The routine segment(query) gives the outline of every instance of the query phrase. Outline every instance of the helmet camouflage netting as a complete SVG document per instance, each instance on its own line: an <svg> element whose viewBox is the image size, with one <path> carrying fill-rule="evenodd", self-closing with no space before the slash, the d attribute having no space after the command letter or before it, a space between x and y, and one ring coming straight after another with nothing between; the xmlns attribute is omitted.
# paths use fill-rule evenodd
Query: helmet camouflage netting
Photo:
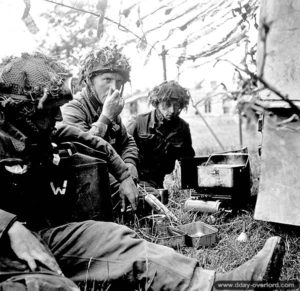
<svg viewBox="0 0 300 291"><path fill-rule="evenodd" d="M83 61L79 81L82 82L100 73L111 72L115 72L120 73L123 77L125 82L129 81L129 76L131 68L129 64L128 59L122 52L121 48L118 49L116 45L112 47L107 46L98 50L93 50L87 55Z"/></svg>
<svg viewBox="0 0 300 291"><path fill-rule="evenodd" d="M190 97L190 92L185 88L181 86L175 81L165 81L159 85L154 87L148 94L149 103L155 107L157 107L159 103L165 102L167 105L171 105L172 102L176 102L180 107L182 109L187 107L189 103Z"/></svg>
<svg viewBox="0 0 300 291"><path fill-rule="evenodd" d="M28 133L28 135L34 135L38 136L39 131L35 124L31 121L37 111L40 100L57 100L63 97L66 99L72 99L72 95L65 86L65 80L72 75L66 70L62 65L50 58L40 53L31 54L25 53L18 57L9 57L0 64L0 124L6 121L11 122Z"/></svg>
<svg viewBox="0 0 300 291"><path fill-rule="evenodd" d="M0 72L0 93L10 93L11 96L18 95L26 96L30 99L36 99L43 96L44 89L48 90L51 96L55 98L59 96L59 92L65 80L72 75L60 64L52 59L40 53L31 54L25 53L18 57L12 57L8 58L2 62Z"/></svg>

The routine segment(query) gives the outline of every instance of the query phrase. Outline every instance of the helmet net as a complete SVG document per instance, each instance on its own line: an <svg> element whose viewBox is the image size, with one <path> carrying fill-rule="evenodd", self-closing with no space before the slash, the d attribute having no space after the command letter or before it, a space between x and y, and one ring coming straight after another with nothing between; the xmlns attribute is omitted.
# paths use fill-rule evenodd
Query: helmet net
<svg viewBox="0 0 300 291"><path fill-rule="evenodd" d="M128 61L128 58L123 54L121 49L116 46L111 47L107 46L100 49L96 51L96 50L91 51L85 58L82 63L82 68L80 74L80 82L92 77L100 73L109 72L116 72L120 73L123 77L125 82L129 81L129 75L131 68Z"/></svg>
<svg viewBox="0 0 300 291"><path fill-rule="evenodd" d="M41 96L45 88L48 89L53 97L57 94L65 79L70 76L69 72L59 63L39 53L33 54L24 54L20 57L10 58L6 59L1 65L0 74L0 83L4 86L10 89L10 93L16 95L26 95L30 94L30 98Z"/></svg>

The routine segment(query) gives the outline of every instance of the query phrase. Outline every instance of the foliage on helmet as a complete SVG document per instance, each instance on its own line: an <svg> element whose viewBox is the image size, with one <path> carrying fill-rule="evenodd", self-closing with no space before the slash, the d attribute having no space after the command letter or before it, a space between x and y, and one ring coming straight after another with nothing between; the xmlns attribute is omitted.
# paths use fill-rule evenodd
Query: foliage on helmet
<svg viewBox="0 0 300 291"><path fill-rule="evenodd" d="M161 103L165 103L169 106L173 103L175 103L179 105L180 109L187 108L190 98L190 92L185 88L181 86L175 81L165 81L159 85L154 87L148 94L149 103L153 106L156 107Z"/></svg>
<svg viewBox="0 0 300 291"><path fill-rule="evenodd" d="M30 100L42 97L46 88L53 98L57 98L65 80L72 75L64 68L64 66L51 58L39 53L30 54L24 53L19 57L9 57L2 62L0 66L0 84L2 84L0 88L0 94L20 95Z"/></svg>
<svg viewBox="0 0 300 291"><path fill-rule="evenodd" d="M40 98L59 99L63 96L71 100L72 96L63 86L65 81L70 75L68 71L62 65L50 58L40 53L31 54L25 53L18 57L7 57L0 65L0 112L3 117L4 114L6 121L12 121L15 123L22 124L23 127L30 127L32 131L39 132L32 124L31 119L37 109Z"/></svg>
<svg viewBox="0 0 300 291"><path fill-rule="evenodd" d="M122 52L122 48L118 48L116 45L112 47L107 46L102 48L98 50L92 50L85 58L82 63L82 69L81 69L79 81L82 82L93 77L94 76L100 73L111 72L116 72L120 73L123 77L125 82L129 80L129 76L131 68L129 64L128 59Z"/></svg>

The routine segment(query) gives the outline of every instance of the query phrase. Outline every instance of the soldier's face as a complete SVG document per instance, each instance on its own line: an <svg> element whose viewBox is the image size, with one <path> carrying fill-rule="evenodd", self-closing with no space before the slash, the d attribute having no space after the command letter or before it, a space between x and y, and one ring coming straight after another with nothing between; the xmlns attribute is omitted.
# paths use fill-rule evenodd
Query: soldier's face
<svg viewBox="0 0 300 291"><path fill-rule="evenodd" d="M62 97L58 100L52 100L40 101L38 107L37 111L33 119L34 122L39 131L45 133L49 133L49 134L53 131L55 127L55 123L59 121L62 121L62 116L61 112L60 107L61 106L68 102L71 99Z"/></svg>
<svg viewBox="0 0 300 291"><path fill-rule="evenodd" d="M124 80L121 74L114 72L110 73L109 71L109 73L105 73L95 76L92 80L92 84L97 95L99 101L103 104L105 101L109 93L113 93L114 90L120 90L122 85L124 84Z"/></svg>
<svg viewBox="0 0 300 291"><path fill-rule="evenodd" d="M169 120L173 119L179 116L181 109L178 103L176 102L162 102L158 104L158 109L162 115L163 115L164 119Z"/></svg>

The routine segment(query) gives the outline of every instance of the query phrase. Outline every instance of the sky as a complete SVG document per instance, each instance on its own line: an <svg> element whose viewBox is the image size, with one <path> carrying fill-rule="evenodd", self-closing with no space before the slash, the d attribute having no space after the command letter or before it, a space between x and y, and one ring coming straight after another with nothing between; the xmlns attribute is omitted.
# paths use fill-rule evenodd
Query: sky
<svg viewBox="0 0 300 291"><path fill-rule="evenodd" d="M0 33L1 39L0 58L4 57L11 54L18 54L22 50L30 50L34 46L34 42L33 38L26 27L22 21L20 21L23 12L25 7L22 1L18 0L12 1L0 0Z"/></svg>
<svg viewBox="0 0 300 291"><path fill-rule="evenodd" d="M46 10L53 5L42 0L31 0L31 8L30 12L41 31L37 36L30 33L21 18L25 7L24 0L0 0L0 35L1 39L0 58L10 55L19 54L25 51L31 52L38 49L36 37L42 37L43 31L47 30L47 22L40 15L41 12ZM131 83L130 91L142 90L153 87L163 81L162 58L156 54L152 54L151 60L145 68L144 63L144 59L131 47L124 51L129 58L132 64ZM225 83L229 88L232 83L233 67L227 63L220 63L214 67L212 63L200 66L196 69L190 69L188 65L180 76L179 82L184 86L188 88L194 88L196 84L205 79L205 84L209 85L211 81L216 80ZM177 79L177 70L174 59L170 56L167 60L167 75L168 79ZM239 48L231 54L231 59L240 59L243 51L242 48ZM184 31L177 37L184 38ZM113 12L107 16L114 18ZM148 1L147 4L151 6L152 1ZM132 0L122 0L129 3ZM154 42L155 34L152 38L152 42ZM197 0L189 0L195 2Z"/></svg>

